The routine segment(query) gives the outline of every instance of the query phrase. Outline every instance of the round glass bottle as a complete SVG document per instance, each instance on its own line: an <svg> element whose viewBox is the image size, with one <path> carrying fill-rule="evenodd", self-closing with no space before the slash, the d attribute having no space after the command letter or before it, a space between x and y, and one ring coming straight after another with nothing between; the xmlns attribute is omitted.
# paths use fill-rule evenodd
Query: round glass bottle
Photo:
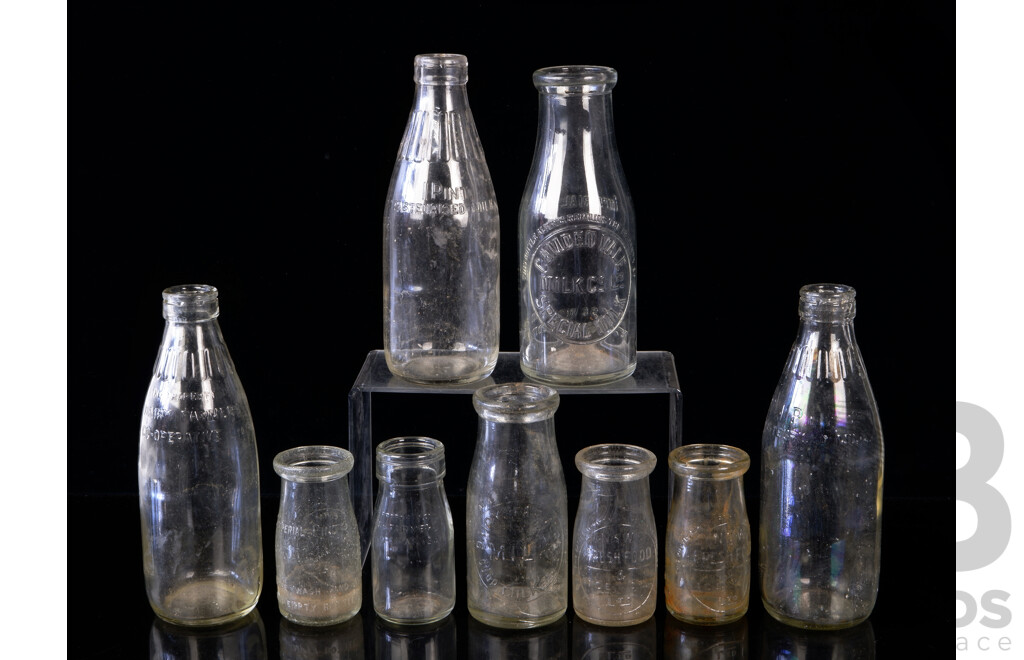
<svg viewBox="0 0 1024 660"><path fill-rule="evenodd" d="M572 574L574 611L581 619L602 626L629 626L641 623L653 615L657 602L657 530L651 503L648 477L655 467L656 457L651 451L637 446L621 444L603 444L585 448L577 453L575 462L583 477L579 504L574 526Z"/></svg>
<svg viewBox="0 0 1024 660"><path fill-rule="evenodd" d="M884 445L877 407L853 329L856 291L845 284L810 284L799 289L799 329L773 397L763 430L759 538L762 600L768 612L782 623L805 628L843 628L862 622L870 615L878 596Z"/></svg>
<svg viewBox="0 0 1024 660"><path fill-rule="evenodd" d="M675 448L669 455L669 466L676 477L666 532L665 596L667 609L674 617L691 624L712 625L729 623L740 619L748 610L749 598L751 537L743 490L743 474L748 470L750 461L747 453L735 447L712 444L694 444Z"/></svg>
<svg viewBox="0 0 1024 660"><path fill-rule="evenodd" d="M328 626L346 621L359 612L362 602L362 579L358 527L349 492L347 475L353 467L354 457L347 450L330 446L302 446L278 453L273 462L274 471L281 477L281 496L275 536L278 605L281 615L294 623L310 626Z"/></svg>
<svg viewBox="0 0 1024 660"><path fill-rule="evenodd" d="M163 291L164 331L142 413L138 468L144 575L149 602L157 616L178 625L213 626L243 617L255 607L262 589L263 571L258 454L253 422L247 398L220 330L218 290L211 285L196 284L171 287Z"/></svg>
<svg viewBox="0 0 1024 660"><path fill-rule="evenodd" d="M378 616L387 621L399 624L426 624L441 620L451 612L455 605L454 526L443 482L445 467L444 446L440 441L425 437L398 437L381 442L376 449L376 470L379 486L371 546L371 569L374 607Z"/></svg>
<svg viewBox="0 0 1024 660"><path fill-rule="evenodd" d="M484 386L473 393L473 403L479 417L479 430L467 488L467 603L470 614L483 623L501 628L534 628L556 621L566 612L568 599L568 521L566 484L556 443L554 417L560 395L549 386L521 383Z"/></svg>
<svg viewBox="0 0 1024 660"><path fill-rule="evenodd" d="M637 357L636 264L634 208L618 154L612 112L612 90L619 76L613 68L597 66L558 66L535 70L532 80L539 93L538 131L533 161L519 210L520 346L522 372L531 378L554 384L582 385L606 382L625 377L634 372Z"/></svg>
<svg viewBox="0 0 1024 660"><path fill-rule="evenodd" d="M487 377L496 366L499 350L499 214L491 178L467 96L468 60L463 54L434 53L417 55L414 60L415 97L390 183L384 217L384 355L391 373L415 382L432 383L472 382Z"/></svg>

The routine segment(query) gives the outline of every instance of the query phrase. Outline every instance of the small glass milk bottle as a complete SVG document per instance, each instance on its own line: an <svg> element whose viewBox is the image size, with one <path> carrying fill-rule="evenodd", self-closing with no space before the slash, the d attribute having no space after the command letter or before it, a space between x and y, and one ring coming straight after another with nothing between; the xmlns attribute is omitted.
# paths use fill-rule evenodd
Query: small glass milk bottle
<svg viewBox="0 0 1024 660"><path fill-rule="evenodd" d="M583 477L579 504L574 526L572 574L574 611L583 620L602 626L629 626L641 623L653 615L657 602L657 530L651 503L648 477L655 467L656 457L651 451L637 446L621 444L604 444L587 447L576 454L575 462Z"/></svg>
<svg viewBox="0 0 1024 660"><path fill-rule="evenodd" d="M520 354L522 372L532 379L555 384L584 385L611 381L631 375L637 364L637 265L634 208L618 154L612 111L612 90L619 77L613 68L598 66L557 66L535 70L532 81L539 93L539 117L535 152L519 211Z"/></svg>
<svg viewBox="0 0 1024 660"><path fill-rule="evenodd" d="M554 622L566 613L568 598L568 521L566 484L555 438L554 415L560 401L557 391L547 386L523 383L509 383L482 387L473 394L473 403L479 417L479 431L468 482L466 503L467 555L467 602L470 614L482 623L501 628L536 628Z"/></svg>
<svg viewBox="0 0 1024 660"><path fill-rule="evenodd" d="M346 621L359 612L362 602L362 580L358 526L350 497L347 476L353 466L354 458L347 450L330 446L302 446L278 453L273 462L274 471L281 477L281 494L275 541L278 605L283 617L297 624L311 626L328 626Z"/></svg>
<svg viewBox="0 0 1024 660"><path fill-rule="evenodd" d="M747 453L735 447L712 444L693 444L676 448L669 454L669 466L676 478L666 533L665 598L668 611L675 617L687 623L702 625L726 624L740 619L748 610L750 575L750 531L743 490L743 474L748 470L750 461Z"/></svg>
<svg viewBox="0 0 1024 660"><path fill-rule="evenodd" d="M384 620L399 624L426 624L441 620L451 612L455 603L454 526L443 482L445 467L444 446L440 441L425 437L396 437L380 443L376 451L376 462L379 485L371 548L373 599L375 611Z"/></svg>

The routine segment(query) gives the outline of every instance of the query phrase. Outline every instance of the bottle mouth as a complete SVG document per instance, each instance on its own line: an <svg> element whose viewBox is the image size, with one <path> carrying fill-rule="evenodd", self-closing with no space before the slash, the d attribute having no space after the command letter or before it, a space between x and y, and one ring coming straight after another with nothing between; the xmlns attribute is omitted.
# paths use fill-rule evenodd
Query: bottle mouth
<svg viewBox="0 0 1024 660"><path fill-rule="evenodd" d="M540 93L566 95L596 94L609 93L613 89L617 81L617 71L611 67L586 65L549 66L536 70L533 74L533 83Z"/></svg>
<svg viewBox="0 0 1024 660"><path fill-rule="evenodd" d="M655 467L657 459L654 453L642 447L625 444L602 444L588 447L581 450L576 454L575 463L577 467L584 476L601 481L629 481L638 480L648 477Z"/></svg>
<svg viewBox="0 0 1024 660"><path fill-rule="evenodd" d="M348 451L339 447L317 445L296 447L277 454L273 461L273 468L278 475L289 481L305 483L316 483L336 480L348 475L354 464L354 456Z"/></svg>
<svg viewBox="0 0 1024 660"><path fill-rule="evenodd" d="M216 287L204 284L185 284L165 288L162 293L163 303L163 315L165 319L179 321L193 321L213 319L219 316L219 310L218 291Z"/></svg>
<svg viewBox="0 0 1024 660"><path fill-rule="evenodd" d="M675 448L669 455L669 467L676 475L699 479L724 480L741 476L749 469L750 461L749 455L744 451L734 446L715 444L692 444Z"/></svg>
<svg viewBox="0 0 1024 660"><path fill-rule="evenodd" d="M845 284L827 283L816 283L802 286L799 292L799 314L801 318L812 319L826 319L830 318L847 319L853 319L856 314L856 306L855 302L856 292L854 288Z"/></svg>
<svg viewBox="0 0 1024 660"><path fill-rule="evenodd" d="M376 451L377 473L378 478L385 481L395 481L400 471L412 469L433 472L433 478L438 479L444 476L446 470L443 443L436 439L420 436L402 436L388 439L378 444Z"/></svg>
<svg viewBox="0 0 1024 660"><path fill-rule="evenodd" d="M461 54L437 53L418 54L414 58L414 81L419 84L428 85L438 85L465 84L468 80L468 58Z"/></svg>
<svg viewBox="0 0 1024 660"><path fill-rule="evenodd" d="M559 404L560 398L558 392L550 386L519 382L490 385L477 389L473 395L474 408L481 417L489 421L524 423L531 423L546 420L553 416Z"/></svg>

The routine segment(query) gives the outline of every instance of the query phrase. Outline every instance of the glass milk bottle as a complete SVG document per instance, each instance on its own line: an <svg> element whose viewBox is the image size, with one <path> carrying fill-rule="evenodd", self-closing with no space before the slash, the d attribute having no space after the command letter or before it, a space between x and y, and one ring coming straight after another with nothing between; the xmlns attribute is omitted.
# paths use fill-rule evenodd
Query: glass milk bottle
<svg viewBox="0 0 1024 660"><path fill-rule="evenodd" d="M138 469L144 574L148 598L154 612L166 621L185 626L211 626L242 617L255 607L262 588L263 568L258 461L254 428L248 402L220 329L218 290L210 285L192 284L171 287L163 291L164 331L142 413Z"/></svg>
<svg viewBox="0 0 1024 660"><path fill-rule="evenodd" d="M295 623L310 626L328 626L346 621L358 613L362 603L362 576L358 527L349 492L347 475L353 467L354 457L347 450L330 446L303 446L281 452L274 459L273 468L281 478L281 496L276 528L275 544L278 604L282 616Z"/></svg>
<svg viewBox="0 0 1024 660"><path fill-rule="evenodd" d="M569 541L566 485L555 437L554 415L559 403L559 395L552 387L523 383L509 383L482 387L473 394L473 403L479 417L478 438L471 466L466 498L467 590L469 614L483 623L500 628L535 628L558 620L567 610L568 547Z"/></svg>
<svg viewBox="0 0 1024 660"><path fill-rule="evenodd" d="M603 444L587 447L576 454L575 463L583 476L580 499L574 525L572 565L573 605L576 614L583 620L602 626L629 626L641 623L653 615L657 602L657 530L651 503L648 477L655 467L656 457L651 451L637 446L621 444Z"/></svg>
<svg viewBox="0 0 1024 660"><path fill-rule="evenodd" d="M499 216L494 190L467 96L468 60L464 55L438 53L417 55L414 60L415 97L391 179L384 216L384 356L392 374L420 383L449 383L477 381L488 376L496 365L499 348Z"/></svg>
<svg viewBox="0 0 1024 660"><path fill-rule="evenodd" d="M855 290L848 285L824 283L803 286L799 293L799 327L786 364L774 394L763 430L760 511L760 562L762 601L770 614L783 623L804 628L848 628L868 618L875 604L879 580L883 467L884 454L882 433L877 407L854 332Z"/></svg>
<svg viewBox="0 0 1024 660"><path fill-rule="evenodd" d="M719 625L736 621L747 612L749 601L751 536L743 489L743 474L748 470L750 461L747 453L735 447L711 444L693 444L676 448L669 454L669 466L674 474L675 480L666 533L665 598L668 611L680 621L700 625Z"/></svg>
<svg viewBox="0 0 1024 660"><path fill-rule="evenodd" d="M596 384L629 376L636 367L637 340L636 285L637 273L634 210L618 154L612 112L612 90L619 76L614 69L600 66L556 66L534 71L533 82L539 93L540 108L535 152L519 211L520 354L522 371L531 378L554 384Z"/></svg>
<svg viewBox="0 0 1024 660"><path fill-rule="evenodd" d="M444 446L439 440L423 437L399 437L380 442L375 453L379 484L371 547L371 568L374 607L378 616L387 621L400 624L426 624L441 620L453 610L455 601L454 526L443 482L445 467Z"/></svg>

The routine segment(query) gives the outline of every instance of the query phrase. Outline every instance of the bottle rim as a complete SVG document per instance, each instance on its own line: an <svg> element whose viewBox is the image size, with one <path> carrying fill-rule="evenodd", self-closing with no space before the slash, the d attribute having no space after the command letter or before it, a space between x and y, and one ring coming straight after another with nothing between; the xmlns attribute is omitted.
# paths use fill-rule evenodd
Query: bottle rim
<svg viewBox="0 0 1024 660"><path fill-rule="evenodd" d="M538 422L551 418L557 409L560 401L559 393L552 387L545 385L521 382L488 385L477 389L472 396L474 408L481 417L489 421L524 423Z"/></svg>
<svg viewBox="0 0 1024 660"><path fill-rule="evenodd" d="M468 57L462 54L450 53L426 53L415 55L414 60L414 82L425 85L465 84L468 80Z"/></svg>
<svg viewBox="0 0 1024 660"><path fill-rule="evenodd" d="M444 449L443 443L436 439L424 436L401 436L385 440L378 444L376 451L377 473L379 478L387 480L391 479L395 470L414 468L430 468L435 472L438 479L444 476L445 472Z"/></svg>
<svg viewBox="0 0 1024 660"><path fill-rule="evenodd" d="M632 481L647 478L654 469L657 462L657 456L648 449L634 445L617 443L608 443L587 447L579 451L575 457L575 464L584 476L601 481Z"/></svg>
<svg viewBox="0 0 1024 660"><path fill-rule="evenodd" d="M815 283L802 286L799 291L799 314L801 318L832 318L851 319L855 317L856 311L856 291L852 286L836 283Z"/></svg>
<svg viewBox="0 0 1024 660"><path fill-rule="evenodd" d="M163 315L165 319L179 321L196 321L212 319L219 316L219 293L217 287L207 284L183 284L165 288L162 293L163 305Z"/></svg>
<svg viewBox="0 0 1024 660"><path fill-rule="evenodd" d="M323 445L310 445L292 448L278 453L273 460L273 468L278 475L289 481L303 483L318 483L336 480L348 475L354 464L354 457L349 451L339 447Z"/></svg>
<svg viewBox="0 0 1024 660"><path fill-rule="evenodd" d="M671 451L669 455L669 467L676 475L698 479L724 480L742 476L749 469L750 461L748 453L734 446L708 443L684 445Z"/></svg>
<svg viewBox="0 0 1024 660"><path fill-rule="evenodd" d="M563 65L546 67L533 71L533 82L536 88L542 93L548 94L571 95L610 93L617 82L618 73L615 69L607 66L583 65Z"/></svg>

